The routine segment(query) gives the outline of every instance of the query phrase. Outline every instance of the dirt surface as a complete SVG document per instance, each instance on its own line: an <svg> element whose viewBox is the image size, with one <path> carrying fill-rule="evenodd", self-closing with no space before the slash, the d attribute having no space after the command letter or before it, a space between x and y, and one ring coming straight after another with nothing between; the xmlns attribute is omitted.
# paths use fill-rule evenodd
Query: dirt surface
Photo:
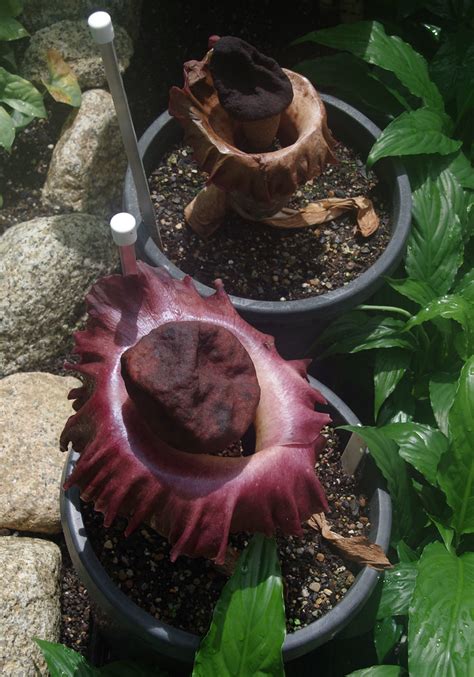
<svg viewBox="0 0 474 677"><path fill-rule="evenodd" d="M129 538L123 537L126 520L120 519L110 529L103 526L102 516L94 511L91 505L86 504L83 511L87 534L98 557L110 577L127 596L156 618L175 626L202 635L207 631L215 605L227 579L209 560L180 557L174 564L169 560L170 547L168 542L144 524ZM334 553L315 530L307 527L303 536L279 536L277 540L284 584L287 626L289 632L308 625L328 611L341 599L353 583L357 569ZM328 442L316 466L316 471L325 489L330 507L328 522L335 532L345 536L369 534L370 524L367 509L367 498L358 488L357 479L344 474L340 464L341 444L335 430L326 429ZM239 551L248 544L249 534L238 534L231 537L231 544Z"/></svg>
<svg viewBox="0 0 474 677"><path fill-rule="evenodd" d="M369 268L384 251L390 238L390 220L383 192L374 173L367 173L359 157L341 143L336 143L335 152L339 163L328 165L322 175L300 187L288 206L299 209L316 200L329 197L353 197L362 196L372 198L381 225L372 236L365 238L356 232L355 212L345 214L337 219L318 226L291 230L284 230L245 220L230 210L217 231L207 239L200 237L184 222L184 208L204 186L206 178L192 159L192 149L183 145L178 146L164 156L150 178L151 193L161 231L165 255L178 267L202 283L212 286L214 279L221 278L228 293L245 298L272 301L294 300L319 295L347 284Z"/></svg>

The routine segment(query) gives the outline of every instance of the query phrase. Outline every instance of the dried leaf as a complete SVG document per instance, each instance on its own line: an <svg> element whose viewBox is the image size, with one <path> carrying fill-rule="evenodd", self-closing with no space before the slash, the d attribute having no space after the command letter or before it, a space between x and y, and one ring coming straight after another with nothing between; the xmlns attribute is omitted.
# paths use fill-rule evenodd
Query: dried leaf
<svg viewBox="0 0 474 677"><path fill-rule="evenodd" d="M333 220L348 211L357 210L357 228L364 237L368 237L376 231L379 226L379 219L369 198L360 196L353 198L326 198L310 204L299 210L284 208L270 218L263 219L262 222L273 227L288 229L299 228L316 225Z"/></svg>
<svg viewBox="0 0 474 677"><path fill-rule="evenodd" d="M363 566L370 566L375 569L381 571L392 567L383 550L380 546L374 543L370 542L366 536L344 537L332 531L326 520L324 513L315 513L308 521L308 525L315 530L320 531L323 538L330 542L331 547L335 549L340 555Z"/></svg>
<svg viewBox="0 0 474 677"><path fill-rule="evenodd" d="M47 61L49 76L47 80L43 79L43 83L51 95L56 101L68 104L74 107L79 107L81 104L81 91L76 76L57 50L50 48L47 52Z"/></svg>

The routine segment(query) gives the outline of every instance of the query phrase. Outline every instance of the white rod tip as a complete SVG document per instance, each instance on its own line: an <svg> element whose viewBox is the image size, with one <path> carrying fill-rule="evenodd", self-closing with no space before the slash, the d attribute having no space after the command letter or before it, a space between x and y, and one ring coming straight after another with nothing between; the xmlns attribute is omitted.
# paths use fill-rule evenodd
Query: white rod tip
<svg viewBox="0 0 474 677"><path fill-rule="evenodd" d="M132 214L122 212L114 215L110 221L110 225L113 239L116 245L121 246L127 246L135 243L137 239L136 221Z"/></svg>
<svg viewBox="0 0 474 677"><path fill-rule="evenodd" d="M88 24L94 41L98 44L105 44L113 41L114 37L114 31L112 21L110 16L107 12L101 11L97 11L90 15L88 19Z"/></svg>

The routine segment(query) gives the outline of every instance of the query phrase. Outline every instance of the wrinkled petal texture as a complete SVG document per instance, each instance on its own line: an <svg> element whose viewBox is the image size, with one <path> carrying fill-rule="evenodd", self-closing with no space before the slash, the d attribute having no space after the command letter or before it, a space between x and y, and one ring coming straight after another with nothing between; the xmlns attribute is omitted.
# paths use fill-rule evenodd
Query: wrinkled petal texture
<svg viewBox="0 0 474 677"><path fill-rule="evenodd" d="M63 450L71 443L81 455L66 487L78 484L83 500L93 501L97 510L104 513L106 526L119 514L129 517L126 534L130 533L143 521L147 521L172 544L172 560L182 554L224 561L229 533L243 530L271 535L278 528L284 533L301 533L301 523L313 513L328 509L324 493L314 470L317 455L325 443L320 429L329 422L329 416L314 411L315 403L325 401L306 381L306 361L287 362L278 355L272 338L257 331L239 317L220 284L215 295L205 298L199 295L189 277L181 281L173 279L165 272L139 262L139 275L126 277L115 275L101 279L92 289L87 298L89 318L86 330L76 334L76 351L81 357L81 364L69 366L85 375L85 386L70 392L76 412L68 421L61 437ZM140 412L128 395L121 373L121 355L153 329L167 322L201 320L222 326L234 334L247 351L254 365L261 391L255 419L256 445L255 454L245 457L220 457L177 450L156 437L143 422Z"/></svg>
<svg viewBox="0 0 474 677"><path fill-rule="evenodd" d="M305 77L289 70L283 69L292 84L294 96L290 105L282 112L278 135L283 147L275 151L263 153L245 153L236 146L236 137L239 123L232 120L220 104L209 73L208 65L209 53L202 62L194 61L185 63L185 86L181 89L175 86L170 90L169 113L178 119L185 131L185 140L192 146L195 159L201 169L209 174L209 180L225 192L244 194L248 199L257 202L278 204L294 193L298 186L321 174L327 162L335 162L332 150L334 142L327 124L325 107L314 87Z"/></svg>

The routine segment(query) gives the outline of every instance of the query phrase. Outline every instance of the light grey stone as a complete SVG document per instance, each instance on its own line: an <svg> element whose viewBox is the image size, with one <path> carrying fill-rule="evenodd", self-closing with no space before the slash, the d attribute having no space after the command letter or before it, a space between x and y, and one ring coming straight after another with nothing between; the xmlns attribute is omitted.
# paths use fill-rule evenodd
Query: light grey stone
<svg viewBox="0 0 474 677"><path fill-rule="evenodd" d="M41 217L12 226L0 238L0 353L0 377L18 371L42 370L54 358L60 358L70 343L70 338L84 312L84 296L94 281L101 276L109 273L117 266L118 256L106 223L97 217L86 214L67 214L48 217Z"/></svg>
<svg viewBox="0 0 474 677"><path fill-rule="evenodd" d="M79 379L37 372L15 374L0 380L0 468L0 528L46 533L59 533L61 529L59 507L59 498L62 470L67 456L59 450L59 437L68 417L74 413L67 397L70 390L81 385Z"/></svg>
<svg viewBox="0 0 474 677"><path fill-rule="evenodd" d="M85 21L74 21L64 20L42 29L33 35L24 56L21 67L22 76L30 81L40 82L48 77L48 70L46 58L48 49L52 48L58 51L74 73L82 90L104 87L107 82L99 48L93 40ZM115 35L114 43L121 71L124 72L128 66L133 52L133 44L125 29L118 25L114 27Z"/></svg>
<svg viewBox="0 0 474 677"><path fill-rule="evenodd" d="M35 677L39 674L45 676L49 674L45 662L39 649L34 641L33 637L55 642L59 641L60 623L60 580L61 554L58 546L45 540L8 536L0 538L0 674L10 677Z"/></svg>
<svg viewBox="0 0 474 677"><path fill-rule="evenodd" d="M119 130L118 123L111 95L104 90L90 90L83 94L81 108L70 114L53 153L42 195L43 203L54 210L84 212L98 214L108 217L120 208L120 200L126 167L126 157Z"/></svg>
<svg viewBox="0 0 474 677"><path fill-rule="evenodd" d="M99 3L93 0L63 0L59 1L43 0L24 0L22 14L20 18L25 27L32 33L61 20L86 20L93 11L100 10L106 11L111 15L114 25L118 24L126 27L130 35L135 39L138 35L142 4L142 0L103 0Z"/></svg>

